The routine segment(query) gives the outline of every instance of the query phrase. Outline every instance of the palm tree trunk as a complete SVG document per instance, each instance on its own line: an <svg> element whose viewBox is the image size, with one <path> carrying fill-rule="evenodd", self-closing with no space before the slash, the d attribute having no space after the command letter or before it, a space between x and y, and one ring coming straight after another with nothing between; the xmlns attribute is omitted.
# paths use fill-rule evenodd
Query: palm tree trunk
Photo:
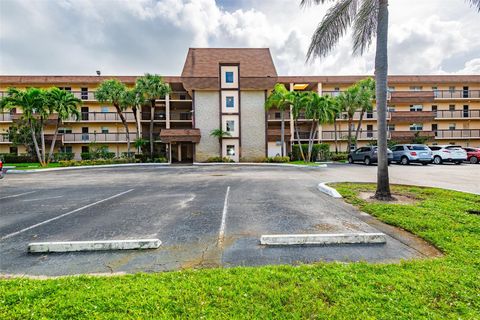
<svg viewBox="0 0 480 320"><path fill-rule="evenodd" d="M140 128L138 120L138 116L137 111L138 113L138 109L135 105L134 107L133 105L132 110L134 117L136 129L136 139L140 139ZM137 147L137 153L140 153L140 147Z"/></svg>
<svg viewBox="0 0 480 320"><path fill-rule="evenodd" d="M378 156L377 179L377 189L374 197L379 200L387 201L392 199L389 182L387 150L387 122L386 118L387 110L387 86L388 64L388 52L387 48L388 42L388 0L379 0L379 5L377 31L375 66L376 94L377 109L378 117L377 121L378 131Z"/></svg>
<svg viewBox="0 0 480 320"><path fill-rule="evenodd" d="M58 129L60 124L61 119L59 118L58 117L56 125L53 139L51 143L50 149L47 160L47 164L50 162L53 156L53 154L57 137L58 133Z"/></svg>
<svg viewBox="0 0 480 320"><path fill-rule="evenodd" d="M281 156L284 157L285 155L284 145L285 139L284 140L285 128L285 123L284 114L284 110L281 110Z"/></svg>
<svg viewBox="0 0 480 320"><path fill-rule="evenodd" d="M335 149L335 153L338 154L338 146L337 129L337 121L335 117L334 122L334 139Z"/></svg>
<svg viewBox="0 0 480 320"><path fill-rule="evenodd" d="M310 130L308 144L307 155L307 159L310 163L312 156L313 139L315 126L315 119L312 119L311 129Z"/></svg>
<svg viewBox="0 0 480 320"><path fill-rule="evenodd" d="M114 105L119 116L121 120L126 132L127 147L127 151L128 159L130 156L130 145L131 145L130 141L130 137L128 124L125 117L123 113L118 105Z"/></svg>
<svg viewBox="0 0 480 320"><path fill-rule="evenodd" d="M41 165L44 166L46 165L46 161L45 156L46 152L45 147L45 142L44 125L43 119L42 117L40 122L41 126L40 131L41 138L41 142L42 152L41 150L42 160Z"/></svg>
<svg viewBox="0 0 480 320"><path fill-rule="evenodd" d="M358 137L362 123L365 111L362 108L361 112L358 125L356 131L355 137L355 141L358 141Z"/></svg>
<svg viewBox="0 0 480 320"><path fill-rule="evenodd" d="M155 100L151 100L150 125L149 130L150 148L150 157L153 161L154 145L153 136L154 118L155 104Z"/></svg>
<svg viewBox="0 0 480 320"><path fill-rule="evenodd" d="M353 120L351 116L349 114L348 121L348 139L347 152L348 154L351 150L352 140L352 126Z"/></svg>
<svg viewBox="0 0 480 320"><path fill-rule="evenodd" d="M30 122L30 124L32 139L34 143L35 150L38 160L41 165L42 162L42 158L40 152L38 143L36 139L36 133L34 128L32 124Z"/></svg>
<svg viewBox="0 0 480 320"><path fill-rule="evenodd" d="M303 161L305 162L305 156L303 152L302 144L301 143L298 128L297 121L296 119L294 120L295 132L297 137L297 141L299 148L300 153Z"/></svg>

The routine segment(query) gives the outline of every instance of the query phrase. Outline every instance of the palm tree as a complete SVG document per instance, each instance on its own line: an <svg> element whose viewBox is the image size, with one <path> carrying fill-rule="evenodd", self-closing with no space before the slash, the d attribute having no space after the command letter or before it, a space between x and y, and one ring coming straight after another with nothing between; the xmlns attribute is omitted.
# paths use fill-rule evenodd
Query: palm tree
<svg viewBox="0 0 480 320"><path fill-rule="evenodd" d="M300 139L299 131L298 120L301 114L304 113L309 99L309 93L296 91L292 91L287 93L286 99L292 109L292 115L294 122L294 128L297 142L302 159L305 163L306 159L305 156Z"/></svg>
<svg viewBox="0 0 480 320"><path fill-rule="evenodd" d="M36 88L29 88L25 90L21 90L14 88L9 88L6 97L2 99L2 106L10 109L18 107L22 109L22 114L21 118L29 127L38 161L42 166L46 166L45 159L45 149L44 126L44 120L49 117L50 109L46 107L45 100L45 93L43 90ZM42 149L41 150L37 139L38 131L37 133L35 127L40 127L40 137Z"/></svg>
<svg viewBox="0 0 480 320"><path fill-rule="evenodd" d="M265 108L267 111L273 108L279 110L281 113L281 156L283 157L285 154L285 122L284 111L291 106L288 101L287 96L289 92L283 84L276 84L272 92L268 97L265 103Z"/></svg>
<svg viewBox="0 0 480 320"><path fill-rule="evenodd" d="M169 85L165 83L160 75L153 75L148 73L143 76L137 79L136 84L136 90L142 95L145 100L149 101L151 106L150 119L149 135L150 145L150 156L153 160L154 150L154 141L153 136L154 120L155 106L156 100L163 98L172 91Z"/></svg>
<svg viewBox="0 0 480 320"><path fill-rule="evenodd" d="M127 89L125 85L119 81L115 79L110 79L102 82L97 89L95 95L98 101L102 103L110 103L115 107L116 111L120 118L125 129L127 142L127 152L130 156L130 136L128 124L125 117L123 113L127 108L123 102L124 95Z"/></svg>
<svg viewBox="0 0 480 320"><path fill-rule="evenodd" d="M216 129L214 129L210 132L210 136L217 138L218 138L220 147L219 146L220 153L220 157L222 157L222 139L225 137L230 137L231 135L231 133L227 131L224 131L220 128Z"/></svg>
<svg viewBox="0 0 480 320"><path fill-rule="evenodd" d="M59 89L54 87L50 89L46 92L46 101L48 106L53 109L53 112L57 113L58 117L56 122L53 140L52 140L49 153L47 159L47 163L51 161L53 154L60 124L65 120L74 117L77 121L80 116L80 112L78 110L78 106L83 102L74 96L71 92Z"/></svg>
<svg viewBox="0 0 480 320"><path fill-rule="evenodd" d="M125 91L123 96L121 100L121 103L124 108L131 108L135 120L136 130L136 139L140 139L140 126L138 121L139 117L138 116L139 108L143 105L145 101L143 96L136 87L132 89L128 89Z"/></svg>
<svg viewBox="0 0 480 320"><path fill-rule="evenodd" d="M313 4L323 4L328 1L336 2L328 11L315 31L307 53L307 60L316 57L324 57L332 50L349 27L353 25L353 52L362 54L371 44L376 35L375 74L378 135L378 154L377 189L374 197L379 200L392 200L389 182L387 150L387 86L388 64L388 52L387 48L388 40L388 0L301 0L301 6ZM465 0L471 5L480 12L480 0Z"/></svg>
<svg viewBox="0 0 480 320"><path fill-rule="evenodd" d="M356 131L355 137L355 141L358 141L359 134L363 120L363 118L366 112L373 112L373 106L372 102L375 96L375 81L371 78L366 78L354 84L359 87L359 103L360 115L359 120Z"/></svg>
<svg viewBox="0 0 480 320"><path fill-rule="evenodd" d="M351 86L345 91L340 94L337 98L338 103L341 111L347 114L348 122L348 137L347 152L350 152L352 145L352 139L353 119L355 114L359 109L359 102L360 98L359 91L359 86Z"/></svg>

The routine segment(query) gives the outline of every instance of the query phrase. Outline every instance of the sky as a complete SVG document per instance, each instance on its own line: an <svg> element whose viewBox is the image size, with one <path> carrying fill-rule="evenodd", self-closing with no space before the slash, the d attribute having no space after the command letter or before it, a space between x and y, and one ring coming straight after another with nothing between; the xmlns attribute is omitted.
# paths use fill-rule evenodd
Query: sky
<svg viewBox="0 0 480 320"><path fill-rule="evenodd" d="M147 72L165 75L180 75L189 47L269 47L279 75L348 75L373 74L374 46L362 56L352 56L350 33L346 35L328 57L306 63L306 54L312 34L332 2L305 8L299 6L300 0L72 0L0 0L0 75L94 75L98 69L104 75L140 75ZM389 47L389 74L480 74L480 15L463 0L390 0Z"/></svg>

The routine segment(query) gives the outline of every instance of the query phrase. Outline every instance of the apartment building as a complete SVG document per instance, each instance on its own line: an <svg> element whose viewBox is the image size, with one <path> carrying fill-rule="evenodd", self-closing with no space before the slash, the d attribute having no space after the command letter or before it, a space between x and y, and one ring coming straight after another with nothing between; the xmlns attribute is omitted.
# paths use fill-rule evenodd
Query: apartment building
<svg viewBox="0 0 480 320"><path fill-rule="evenodd" d="M338 95L348 87L367 76L278 76L269 49L265 48L219 49L215 48L191 48L188 52L181 76L167 76L163 78L172 88L172 92L163 99L157 101L153 116L155 149L173 162L205 161L209 158L221 155L236 161L255 161L265 157L280 154L280 114L276 109L265 112L264 105L266 98L276 83L282 83L291 90L313 90L322 95ZM430 144L459 144L465 146L480 147L480 75L460 76L442 75L420 76L389 76L389 139L399 142L410 142L417 135L428 138ZM113 107L96 101L95 89L103 80L116 78L130 87L135 84L136 76L0 76L0 96L11 86L19 88L34 87L46 88L54 86L70 91L83 101L80 120L71 119L62 125L57 143L57 151L75 152L77 159L82 152L88 152L92 142L108 146L109 150L120 156L127 148L124 128ZM333 151L335 139L339 150L346 151L348 126L346 117L342 115L338 120L336 132L332 124L322 125L315 136L316 141L330 143ZM21 109L0 113L0 153L22 153L26 150L21 146L15 147L8 141L7 130L21 115ZM374 142L377 137L376 113L375 109L364 116L358 138L357 147ZM286 111L285 141L287 150L297 141L294 132L294 121ZM145 106L138 114L142 136L149 138L150 106ZM297 119L301 141L307 141L310 124L308 119ZM126 114L132 142L135 138L135 118L130 109ZM56 117L52 116L47 128L47 145L51 143ZM229 136L219 139L210 135L211 131L219 128L229 132ZM355 114L354 125L356 129L360 115Z"/></svg>

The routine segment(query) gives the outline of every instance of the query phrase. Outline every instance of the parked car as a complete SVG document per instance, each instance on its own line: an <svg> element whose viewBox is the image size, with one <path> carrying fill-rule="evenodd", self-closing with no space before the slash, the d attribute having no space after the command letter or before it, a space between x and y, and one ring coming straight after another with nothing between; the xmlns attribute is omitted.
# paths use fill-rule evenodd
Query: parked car
<svg viewBox="0 0 480 320"><path fill-rule="evenodd" d="M0 179L2 179L4 175L3 168L3 163L1 159L0 160Z"/></svg>
<svg viewBox="0 0 480 320"><path fill-rule="evenodd" d="M468 161L473 164L475 164L479 163L480 157L480 148L474 148L464 147L466 148L462 148L467 152L467 161Z"/></svg>
<svg viewBox="0 0 480 320"><path fill-rule="evenodd" d="M404 165L408 165L410 163L420 163L423 165L427 165L432 162L433 159L432 152L428 146L421 144L399 144L401 145L396 145L392 148L393 156L393 161L400 164Z"/></svg>
<svg viewBox="0 0 480 320"><path fill-rule="evenodd" d="M467 160L467 153L461 146L449 145L440 145L438 146L429 146L433 154L433 163L437 164L441 164L445 162L452 162L456 164L461 164L462 162Z"/></svg>
<svg viewBox="0 0 480 320"><path fill-rule="evenodd" d="M366 147L362 147L358 148L350 153L348 157L348 162L351 163L358 162L362 162L367 165L371 165L373 163L377 163L378 161L377 153L378 147L376 146L368 146ZM388 164L390 164L393 158L392 150L388 149Z"/></svg>

